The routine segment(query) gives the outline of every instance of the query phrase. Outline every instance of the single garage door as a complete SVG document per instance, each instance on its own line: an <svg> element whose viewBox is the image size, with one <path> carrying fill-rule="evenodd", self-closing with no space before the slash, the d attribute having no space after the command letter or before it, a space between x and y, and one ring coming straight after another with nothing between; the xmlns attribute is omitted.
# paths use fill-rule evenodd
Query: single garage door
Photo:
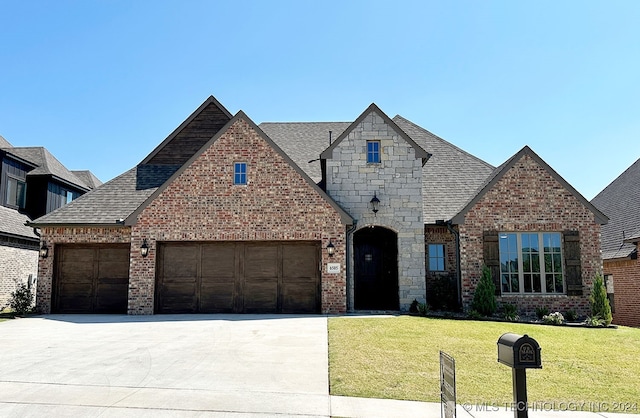
<svg viewBox="0 0 640 418"><path fill-rule="evenodd" d="M129 244L121 245L66 245L56 246L56 262L52 311L59 313L116 313L123 314L127 312L129 271Z"/></svg>
<svg viewBox="0 0 640 418"><path fill-rule="evenodd" d="M187 243L158 243L159 252L156 288L156 313L316 313L320 311L319 243L305 242L211 242Z"/></svg>

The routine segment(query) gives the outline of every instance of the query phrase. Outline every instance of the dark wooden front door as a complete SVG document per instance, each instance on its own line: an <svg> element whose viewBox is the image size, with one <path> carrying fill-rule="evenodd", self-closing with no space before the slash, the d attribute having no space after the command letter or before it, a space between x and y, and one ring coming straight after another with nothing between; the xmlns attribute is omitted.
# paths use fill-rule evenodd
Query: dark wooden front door
<svg viewBox="0 0 640 418"><path fill-rule="evenodd" d="M123 314L127 312L129 271L129 257L130 245L56 245L52 312L57 313L114 313Z"/></svg>
<svg viewBox="0 0 640 418"><path fill-rule="evenodd" d="M160 243L156 289L156 313L316 313L320 311L319 243L314 242L201 242L197 243Z"/></svg>
<svg viewBox="0 0 640 418"><path fill-rule="evenodd" d="M399 310L397 247L397 236L393 231L375 226L374 228L364 228L356 232L354 236L354 256L355 266L354 270L355 282L355 292L354 296L355 310Z"/></svg>

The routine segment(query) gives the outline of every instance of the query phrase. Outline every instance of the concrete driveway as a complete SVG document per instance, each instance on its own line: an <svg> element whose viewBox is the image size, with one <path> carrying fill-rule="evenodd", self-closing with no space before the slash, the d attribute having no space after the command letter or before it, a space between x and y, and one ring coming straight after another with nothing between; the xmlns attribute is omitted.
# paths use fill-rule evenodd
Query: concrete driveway
<svg viewBox="0 0 640 418"><path fill-rule="evenodd" d="M210 315L111 316L103 315L50 315L0 322L0 416L66 416L103 417L226 416L233 417L256 416L329 416L327 318L322 316Z"/></svg>

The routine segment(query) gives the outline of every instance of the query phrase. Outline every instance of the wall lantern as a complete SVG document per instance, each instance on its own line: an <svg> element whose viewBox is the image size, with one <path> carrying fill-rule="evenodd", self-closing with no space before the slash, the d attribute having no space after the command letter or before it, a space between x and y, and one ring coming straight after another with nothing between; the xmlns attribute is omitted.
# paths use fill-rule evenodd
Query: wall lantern
<svg viewBox="0 0 640 418"><path fill-rule="evenodd" d="M379 209L380 200L377 197L375 191L374 193L374 197L371 199L370 203L371 209L374 214L378 214L377 213Z"/></svg>
<svg viewBox="0 0 640 418"><path fill-rule="evenodd" d="M45 242L43 240L43 243L39 251L39 254L41 258L47 258L48 256L49 249Z"/></svg>
<svg viewBox="0 0 640 418"><path fill-rule="evenodd" d="M326 248L327 250L328 255L332 258L335 252L335 248L334 244L333 244L330 239L329 243Z"/></svg>
<svg viewBox="0 0 640 418"><path fill-rule="evenodd" d="M149 250L149 246L147 242L147 239L145 238L140 248L140 252L142 257L147 257Z"/></svg>

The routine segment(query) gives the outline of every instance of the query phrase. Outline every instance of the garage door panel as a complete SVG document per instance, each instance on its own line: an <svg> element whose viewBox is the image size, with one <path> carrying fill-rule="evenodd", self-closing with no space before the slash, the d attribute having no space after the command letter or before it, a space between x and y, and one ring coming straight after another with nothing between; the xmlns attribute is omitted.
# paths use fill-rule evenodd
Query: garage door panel
<svg viewBox="0 0 640 418"><path fill-rule="evenodd" d="M278 276L278 267L279 263L278 256L278 248L274 245L247 245L244 254L244 271L245 277L254 278L272 278Z"/></svg>
<svg viewBox="0 0 640 418"><path fill-rule="evenodd" d="M91 311L92 303L93 286L92 283L83 284L77 283L65 283L60 285L58 301L60 311L71 313L87 313Z"/></svg>
<svg viewBox="0 0 640 418"><path fill-rule="evenodd" d="M213 282L203 283L201 288L200 307L201 312L212 313L229 313L234 312L234 289L235 285L233 280L230 282Z"/></svg>
<svg viewBox="0 0 640 418"><path fill-rule="evenodd" d="M316 280L311 279L293 280L283 281L282 288L283 301L282 308L283 313L314 313L318 311L317 288L317 284Z"/></svg>
<svg viewBox="0 0 640 418"><path fill-rule="evenodd" d="M318 270L317 255L318 251L315 245L287 245L283 246L283 277L303 277L316 278Z"/></svg>
<svg viewBox="0 0 640 418"><path fill-rule="evenodd" d="M245 281L244 286L244 311L247 313L272 313L277 312L277 303L278 291L277 280L257 280L253 281Z"/></svg>
<svg viewBox="0 0 640 418"><path fill-rule="evenodd" d="M203 244L202 249L202 254L201 269L203 277L233 277L236 266L236 245L233 243L218 243L214 244Z"/></svg>
<svg viewBox="0 0 640 418"><path fill-rule="evenodd" d="M163 263L163 271L165 276L172 277L196 277L197 273L198 255L198 247L194 245L181 246L164 246Z"/></svg>
<svg viewBox="0 0 640 418"><path fill-rule="evenodd" d="M54 282L53 311L60 313L126 313L128 300L129 246L117 244L111 245L71 244L58 247L56 253L56 267L54 275Z"/></svg>

